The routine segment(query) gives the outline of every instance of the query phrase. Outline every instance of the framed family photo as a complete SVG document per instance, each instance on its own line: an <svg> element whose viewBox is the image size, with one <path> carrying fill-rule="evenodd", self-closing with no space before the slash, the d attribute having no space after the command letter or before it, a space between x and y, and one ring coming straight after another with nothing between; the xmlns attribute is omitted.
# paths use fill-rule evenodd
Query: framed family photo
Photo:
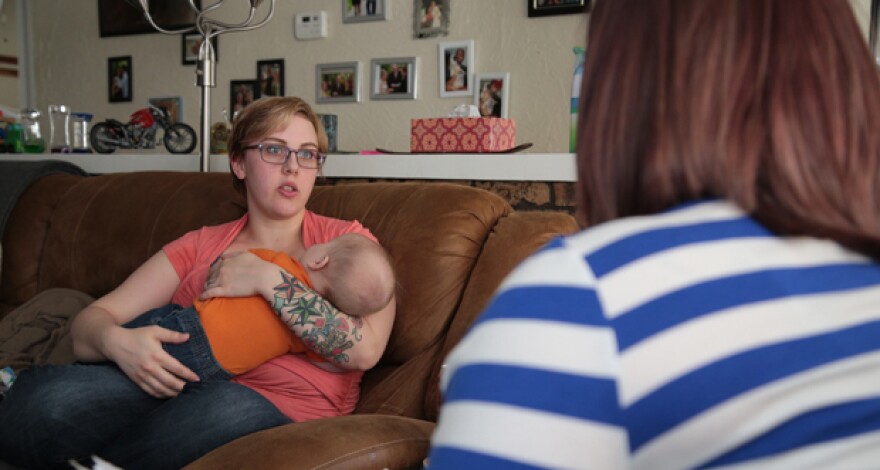
<svg viewBox="0 0 880 470"><path fill-rule="evenodd" d="M485 73L477 74L475 78L476 88L477 91L474 97L474 103L478 108L482 117L489 117L508 118L508 93L510 80L508 71L503 73Z"/></svg>
<svg viewBox="0 0 880 470"><path fill-rule="evenodd" d="M528 6L528 17L536 17L556 15L583 13L589 10L590 4L590 0L527 0Z"/></svg>
<svg viewBox="0 0 880 470"><path fill-rule="evenodd" d="M112 57L108 59L108 82L109 102L132 102L132 56L120 56L118 57Z"/></svg>
<svg viewBox="0 0 880 470"><path fill-rule="evenodd" d="M468 96L472 94L474 89L471 77L474 61L474 44L472 39L464 41L444 42L438 44L440 92L440 97Z"/></svg>
<svg viewBox="0 0 880 470"><path fill-rule="evenodd" d="M394 58L372 59L370 69L371 77L370 98L376 100L415 99L417 95L417 57L405 57L403 58Z"/></svg>
<svg viewBox="0 0 880 470"><path fill-rule="evenodd" d="M415 38L428 38L447 35L449 30L450 0L414 0L414 13L413 26Z"/></svg>
<svg viewBox="0 0 880 470"><path fill-rule="evenodd" d="M230 83L230 119L234 118L235 114L243 109L255 100L258 85L256 80L231 80Z"/></svg>
<svg viewBox="0 0 880 470"><path fill-rule="evenodd" d="M182 122L183 118L182 107L182 97L161 97L159 98L151 98L148 100L150 104L158 108L166 110L172 123Z"/></svg>
<svg viewBox="0 0 880 470"><path fill-rule="evenodd" d="M346 62L342 63L317 64L316 68L316 103L324 103L357 102L360 101L359 62Z"/></svg>
<svg viewBox="0 0 880 470"><path fill-rule="evenodd" d="M275 59L271 60L262 60L257 62L257 81L256 98L267 96L284 96L284 59Z"/></svg>
<svg viewBox="0 0 880 470"><path fill-rule="evenodd" d="M203 41L203 36L199 33L188 33L182 35L182 65L191 65L198 62L200 48ZM215 36L210 40L214 51L215 60L219 60L218 37Z"/></svg>
<svg viewBox="0 0 880 470"><path fill-rule="evenodd" d="M390 18L389 12L390 0L341 0L343 8L343 23L350 23L374 21L382 21Z"/></svg>

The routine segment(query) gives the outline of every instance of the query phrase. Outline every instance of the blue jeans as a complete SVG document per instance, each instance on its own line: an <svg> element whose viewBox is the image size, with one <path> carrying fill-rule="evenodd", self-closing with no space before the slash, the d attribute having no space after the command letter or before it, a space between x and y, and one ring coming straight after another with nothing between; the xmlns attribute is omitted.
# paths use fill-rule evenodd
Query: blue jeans
<svg viewBox="0 0 880 470"><path fill-rule="evenodd" d="M127 329L153 325L157 325L172 330L190 334L189 339L183 343L176 344L170 343L163 343L163 348L172 356L199 376L201 381L218 380L229 380L234 376L223 369L213 354L212 350L198 314L194 307L182 307L176 304L171 304L153 309L142 314L124 325Z"/></svg>
<svg viewBox="0 0 880 470"><path fill-rule="evenodd" d="M114 363L80 364L61 366L36 366L22 372L0 405L0 460L25 468L70 468L67 459L84 459L96 455L126 469L178 469L220 446L242 436L292 422L271 403L251 388L229 381L190 382L176 398L154 399L131 381Z"/></svg>

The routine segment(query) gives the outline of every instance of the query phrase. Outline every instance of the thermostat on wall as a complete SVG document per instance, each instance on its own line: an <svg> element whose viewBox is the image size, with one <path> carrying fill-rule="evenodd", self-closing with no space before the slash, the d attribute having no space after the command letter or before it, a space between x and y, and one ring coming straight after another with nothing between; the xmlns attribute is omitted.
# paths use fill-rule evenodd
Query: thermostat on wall
<svg viewBox="0 0 880 470"><path fill-rule="evenodd" d="M294 18L294 31L296 39L310 39L325 38L328 36L327 23L327 16L325 11L312 12L297 13Z"/></svg>

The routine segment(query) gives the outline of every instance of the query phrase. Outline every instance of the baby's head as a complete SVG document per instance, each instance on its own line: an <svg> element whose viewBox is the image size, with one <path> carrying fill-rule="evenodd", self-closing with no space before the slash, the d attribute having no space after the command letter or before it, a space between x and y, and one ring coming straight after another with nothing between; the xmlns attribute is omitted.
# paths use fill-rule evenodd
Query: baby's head
<svg viewBox="0 0 880 470"><path fill-rule="evenodd" d="M314 245L305 251L300 261L308 272L316 291L326 298L343 312L356 316L360 316L378 311L387 305L393 297L396 281L389 257L382 247L362 235L356 234L344 234L327 243Z"/></svg>

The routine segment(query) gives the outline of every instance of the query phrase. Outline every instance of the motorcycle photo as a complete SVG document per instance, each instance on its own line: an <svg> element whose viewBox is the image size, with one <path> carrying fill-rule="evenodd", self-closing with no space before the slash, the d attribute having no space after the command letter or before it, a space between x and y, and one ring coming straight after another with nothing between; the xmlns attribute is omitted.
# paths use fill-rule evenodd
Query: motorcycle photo
<svg viewBox="0 0 880 470"><path fill-rule="evenodd" d="M112 153L117 149L151 149L156 146L157 132L160 127L163 131L162 141L168 151L176 154L189 153L195 148L197 141L196 133L192 127L183 123L172 123L167 110L151 105L134 112L126 124L114 119L108 119L94 125L89 134L91 146L98 153Z"/></svg>

